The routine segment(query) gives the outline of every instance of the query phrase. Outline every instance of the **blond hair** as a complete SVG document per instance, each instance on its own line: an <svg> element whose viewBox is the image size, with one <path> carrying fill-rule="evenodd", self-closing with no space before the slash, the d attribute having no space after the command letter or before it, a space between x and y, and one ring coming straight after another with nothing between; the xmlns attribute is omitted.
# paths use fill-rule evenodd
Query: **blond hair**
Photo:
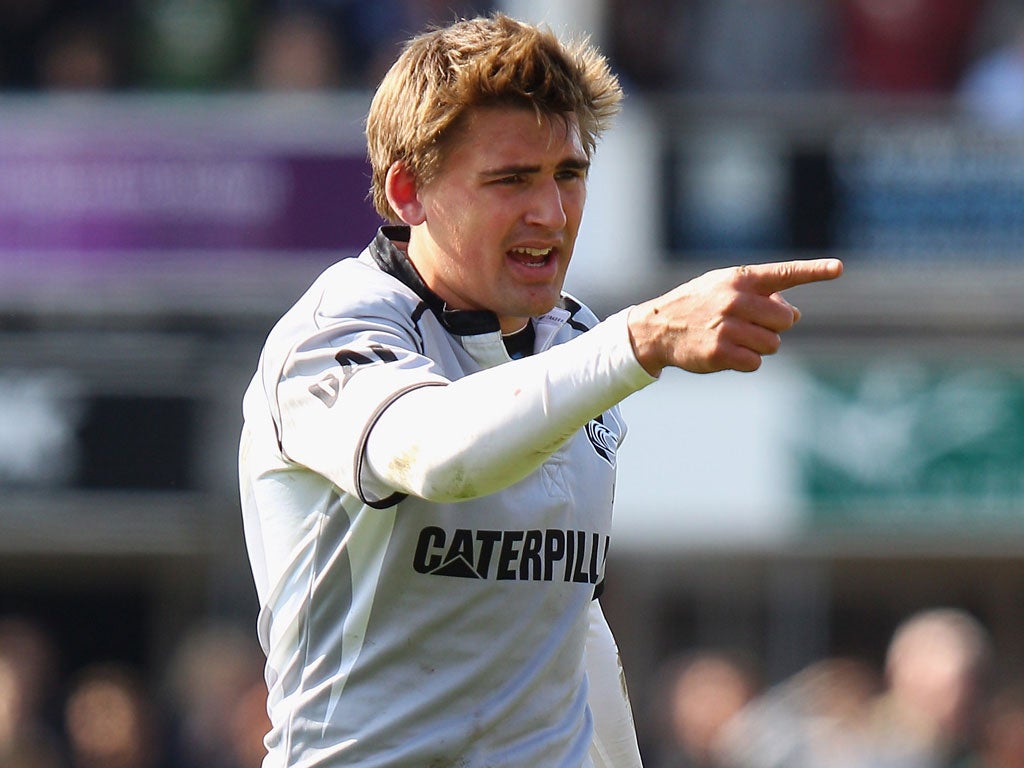
<svg viewBox="0 0 1024 768"><path fill-rule="evenodd" d="M411 39L382 80L371 103L366 124L367 147L372 170L371 195L376 210L386 219L395 220L384 190L387 171L397 161L405 162L419 185L428 184L436 175L443 160L446 139L454 133L466 111L472 107L504 105L532 108L540 115L575 116L584 149L589 158L618 108L623 93L605 58L584 39L563 43L549 30L529 25L499 13L491 16L458 21L447 27L432 29Z"/></svg>

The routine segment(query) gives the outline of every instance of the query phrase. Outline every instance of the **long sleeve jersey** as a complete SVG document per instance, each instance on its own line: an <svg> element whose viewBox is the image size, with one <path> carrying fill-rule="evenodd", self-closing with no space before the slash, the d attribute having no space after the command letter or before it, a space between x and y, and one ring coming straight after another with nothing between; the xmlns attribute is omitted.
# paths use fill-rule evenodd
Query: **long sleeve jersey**
<svg viewBox="0 0 1024 768"><path fill-rule="evenodd" d="M271 331L243 404L245 420L239 458L243 524L260 606L258 633L266 654L271 724L265 768L484 766L572 768L594 765L586 656L588 631L602 619L591 603L603 580L610 535L617 450L626 431L616 403L654 380L635 360L623 312L601 322L568 294L548 314L534 319L535 354L511 362L493 312L451 310L425 286L400 247L405 229L385 227L362 254L329 267Z"/></svg>

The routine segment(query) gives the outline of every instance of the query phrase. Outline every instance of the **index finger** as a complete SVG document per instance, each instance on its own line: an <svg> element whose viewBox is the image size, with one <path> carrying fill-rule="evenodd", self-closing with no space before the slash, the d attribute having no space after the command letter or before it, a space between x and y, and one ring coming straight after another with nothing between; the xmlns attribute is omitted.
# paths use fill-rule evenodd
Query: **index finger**
<svg viewBox="0 0 1024 768"><path fill-rule="evenodd" d="M761 294L768 295L804 284L835 279L843 273L843 263L835 258L798 260L751 265L740 268L741 273L752 289Z"/></svg>

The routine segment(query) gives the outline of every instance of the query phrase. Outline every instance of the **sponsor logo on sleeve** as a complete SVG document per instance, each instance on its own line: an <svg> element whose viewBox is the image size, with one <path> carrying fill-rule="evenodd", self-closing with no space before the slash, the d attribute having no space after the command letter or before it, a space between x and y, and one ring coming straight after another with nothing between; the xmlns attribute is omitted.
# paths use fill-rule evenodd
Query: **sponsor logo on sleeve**
<svg viewBox="0 0 1024 768"><path fill-rule="evenodd" d="M358 351L347 349L339 350L334 356L342 370L340 376L331 370L307 388L309 392L329 408L335 404L343 384L358 367L378 363L389 363L397 361L397 356L393 351L379 344L371 344L366 350Z"/></svg>

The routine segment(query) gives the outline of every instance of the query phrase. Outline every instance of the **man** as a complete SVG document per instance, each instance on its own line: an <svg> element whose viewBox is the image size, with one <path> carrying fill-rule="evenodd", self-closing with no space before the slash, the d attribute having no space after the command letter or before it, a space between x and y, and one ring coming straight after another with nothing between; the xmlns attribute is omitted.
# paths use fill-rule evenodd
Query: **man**
<svg viewBox="0 0 1024 768"><path fill-rule="evenodd" d="M989 678L993 656L991 637L985 627L973 616L962 609L951 607L932 607L913 613L896 627L886 652L884 672L886 689L872 707L865 730L877 765L965 766L974 747L983 693Z"/></svg>
<svg viewBox="0 0 1024 768"><path fill-rule="evenodd" d="M663 368L755 370L799 315L777 292L800 283L836 277L842 265L831 259L714 272L602 322L561 290L584 208L590 154L621 100L621 90L603 58L586 44L562 44L550 33L498 15L455 23L412 39L381 83L366 119L374 204L394 225L383 228L361 256L332 265L272 330L245 400L240 472L246 538L261 606L259 633L266 653L272 727L265 766L490 766L562 768L639 765L640 760L615 646L596 599L601 589L611 521L615 453L625 431L617 403L654 381Z"/></svg>

